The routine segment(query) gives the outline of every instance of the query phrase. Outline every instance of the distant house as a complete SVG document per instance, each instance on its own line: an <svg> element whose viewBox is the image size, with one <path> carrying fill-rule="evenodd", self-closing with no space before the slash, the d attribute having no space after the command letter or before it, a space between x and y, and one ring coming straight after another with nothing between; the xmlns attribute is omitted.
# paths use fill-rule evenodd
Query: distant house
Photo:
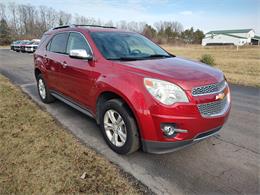
<svg viewBox="0 0 260 195"><path fill-rule="evenodd" d="M253 29L238 29L236 30L223 30L211 31L207 33L206 33L205 37L202 41L202 45L204 46L209 45L232 45L241 46L246 44L250 44L259 45L260 43L260 38L259 36L255 36L255 33Z"/></svg>

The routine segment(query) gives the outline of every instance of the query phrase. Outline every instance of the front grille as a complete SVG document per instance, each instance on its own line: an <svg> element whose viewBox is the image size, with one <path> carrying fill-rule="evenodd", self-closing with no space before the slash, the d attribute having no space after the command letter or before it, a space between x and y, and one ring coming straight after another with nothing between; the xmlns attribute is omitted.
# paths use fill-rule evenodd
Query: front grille
<svg viewBox="0 0 260 195"><path fill-rule="evenodd" d="M227 96L222 100L221 100L213 102L208 103L200 104L197 105L200 112L203 117L210 117L219 116L223 114L227 111L229 104L228 98Z"/></svg>
<svg viewBox="0 0 260 195"><path fill-rule="evenodd" d="M193 96L197 96L211 94L218 93L222 91L226 86L226 82L224 79L222 82L208 85L197 87L192 89L192 94Z"/></svg>

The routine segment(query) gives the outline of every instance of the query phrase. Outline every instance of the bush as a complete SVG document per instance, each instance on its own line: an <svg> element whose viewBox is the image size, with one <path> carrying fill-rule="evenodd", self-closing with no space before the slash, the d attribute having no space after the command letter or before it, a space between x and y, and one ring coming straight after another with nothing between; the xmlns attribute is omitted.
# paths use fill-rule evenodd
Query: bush
<svg viewBox="0 0 260 195"><path fill-rule="evenodd" d="M203 54L200 60L200 62L213 66L215 65L215 61L214 57L208 54L204 54L204 56Z"/></svg>

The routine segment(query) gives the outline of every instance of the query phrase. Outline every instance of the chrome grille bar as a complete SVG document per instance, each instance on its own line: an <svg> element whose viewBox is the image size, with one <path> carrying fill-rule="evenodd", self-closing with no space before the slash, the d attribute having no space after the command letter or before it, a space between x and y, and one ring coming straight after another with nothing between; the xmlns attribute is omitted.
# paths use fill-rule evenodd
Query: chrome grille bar
<svg viewBox="0 0 260 195"><path fill-rule="evenodd" d="M224 114L228 109L229 105L229 101L227 96L222 100L221 100L213 102L201 104L198 104L197 106L202 116L203 117L208 118L206 117L211 117L220 116Z"/></svg>
<svg viewBox="0 0 260 195"><path fill-rule="evenodd" d="M193 88L192 91L192 95L195 96L199 96L213 94L222 92L225 88L226 88L227 84L225 80L224 80L219 83L212 84L198 87Z"/></svg>

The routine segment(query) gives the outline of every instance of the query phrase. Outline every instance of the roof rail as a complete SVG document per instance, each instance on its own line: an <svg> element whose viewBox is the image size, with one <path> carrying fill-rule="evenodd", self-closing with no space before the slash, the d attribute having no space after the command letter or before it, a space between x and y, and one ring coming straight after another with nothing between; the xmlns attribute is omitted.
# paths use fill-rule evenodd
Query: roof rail
<svg viewBox="0 0 260 195"><path fill-rule="evenodd" d="M73 24L74 27L94 27L107 28L114 28L114 29L117 27L109 26L95 25L79 24Z"/></svg>
<svg viewBox="0 0 260 195"><path fill-rule="evenodd" d="M52 28L51 30L61 29L64 28L75 27L75 25L62 25L64 26L60 26Z"/></svg>
<svg viewBox="0 0 260 195"><path fill-rule="evenodd" d="M66 25L55 27L49 30L55 30L65 28L69 28L84 27L94 27L107 28L111 28L116 29L116 27L110 26L95 25L89 25L85 24L87 25L83 24L73 24L69 25Z"/></svg>

